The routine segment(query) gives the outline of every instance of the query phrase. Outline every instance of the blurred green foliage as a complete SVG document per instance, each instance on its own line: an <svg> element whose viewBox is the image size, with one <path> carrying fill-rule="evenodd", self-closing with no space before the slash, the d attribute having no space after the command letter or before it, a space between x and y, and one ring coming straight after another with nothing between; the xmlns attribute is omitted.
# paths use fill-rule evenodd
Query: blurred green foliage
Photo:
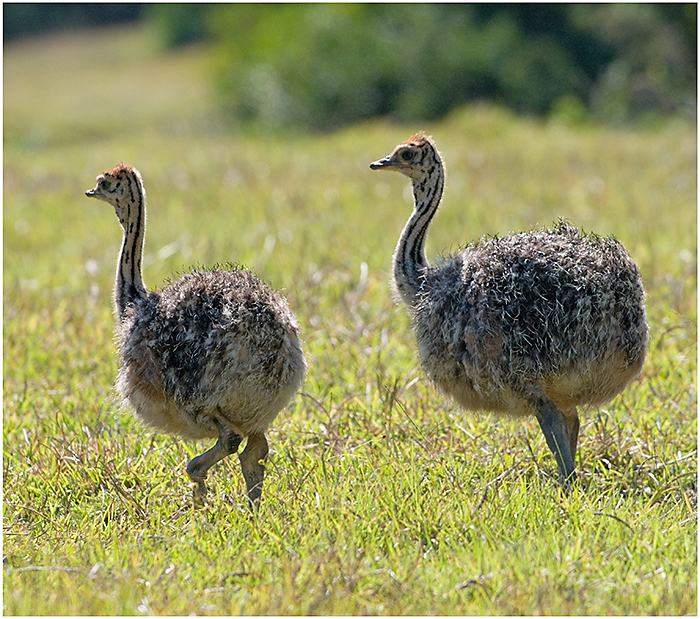
<svg viewBox="0 0 700 619"><path fill-rule="evenodd" d="M468 5L440 5L336 4L332 5L227 5L213 8L211 25L215 40L216 82L225 104L235 117L277 126L298 125L324 129L379 115L391 114L401 120L438 118L460 103L477 99L495 100L520 112L545 113L554 100L568 94L585 95L586 78L566 49L548 34L527 36L508 12L497 13L487 20L478 19L476 7Z"/></svg>
<svg viewBox="0 0 700 619"><path fill-rule="evenodd" d="M155 3L146 6L144 12L144 20L154 27L163 44L166 48L177 47L197 42L207 38L209 34L207 19L209 5L194 3Z"/></svg>
<svg viewBox="0 0 700 619"><path fill-rule="evenodd" d="M224 107L237 119L277 127L298 126L325 129L379 115L390 115L398 120L434 119L466 101L490 100L524 114L552 114L570 123L584 122L589 118L613 123L680 112L694 115L696 74L695 5L605 4L601 5L463 4L309 4L305 5L218 5L208 8L215 61L215 81Z"/></svg>
<svg viewBox="0 0 700 619"><path fill-rule="evenodd" d="M152 28L166 49L201 41L211 52L213 81L221 109L237 122L259 124L266 127L328 129L377 116L389 116L400 121L435 120L465 102L490 101L526 115L550 115L570 126L595 121L614 123L651 120L678 113L695 119L697 58L696 4L320 4L192 4L168 3L143 5L3 5L5 39L54 26L113 23L123 16L138 18Z"/></svg>

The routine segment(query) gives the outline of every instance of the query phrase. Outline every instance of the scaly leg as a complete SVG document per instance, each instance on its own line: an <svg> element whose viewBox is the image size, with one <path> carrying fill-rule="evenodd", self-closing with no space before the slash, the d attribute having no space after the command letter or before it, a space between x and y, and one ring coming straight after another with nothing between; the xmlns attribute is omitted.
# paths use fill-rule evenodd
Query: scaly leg
<svg viewBox="0 0 700 619"><path fill-rule="evenodd" d="M215 445L210 449L204 453L194 458L188 463L186 471L191 480L196 484L194 489L193 500L195 507L200 507L204 504L207 492L205 481L209 469L221 460L231 454L236 453L242 439L240 435L232 428L216 420L216 423L219 429L219 437Z"/></svg>
<svg viewBox="0 0 700 619"><path fill-rule="evenodd" d="M244 450L239 457L243 474L246 483L250 509L255 512L259 507L262 491L265 469L263 462L268 453L268 445L265 437L263 433L256 433L249 436Z"/></svg>
<svg viewBox="0 0 700 619"><path fill-rule="evenodd" d="M571 453L574 460L576 456L580 424L579 418L575 407L564 412L567 419Z"/></svg>
<svg viewBox="0 0 700 619"><path fill-rule="evenodd" d="M548 396L544 395L534 402L537 419L550 449L554 455L557 462L560 478L565 489L569 490L572 483L576 481L575 464L571 446L576 444L578 431L575 439L569 434L569 422L565 416L556 406ZM574 423L571 428L578 430L578 423Z"/></svg>

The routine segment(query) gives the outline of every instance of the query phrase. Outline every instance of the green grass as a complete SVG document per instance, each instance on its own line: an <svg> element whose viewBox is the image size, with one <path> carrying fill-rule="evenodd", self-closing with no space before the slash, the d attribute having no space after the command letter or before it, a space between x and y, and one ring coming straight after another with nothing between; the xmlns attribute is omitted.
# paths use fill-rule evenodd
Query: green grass
<svg viewBox="0 0 700 619"><path fill-rule="evenodd" d="M491 107L466 108L437 123L408 127L377 120L333 134L268 136L226 132L211 113L201 49L167 57L155 51L144 31L117 31L5 45L4 72L4 614L390 614L693 614L697 611L696 200L696 128L672 121L653 131L600 128L575 129L517 118ZM518 421L463 413L439 396L418 369L409 320L390 296L388 274L393 247L411 207L407 180L370 171L367 166L419 128L434 136L449 166L445 201L427 240L431 257L484 235L525 229L564 217L585 229L619 237L638 261L646 285L651 344L643 376L604 409L583 413L578 465L583 486L564 498L553 481L557 469L534 420ZM269 432L271 451L259 519L250 521L236 457L220 463L210 474L214 505L194 512L184 463L209 446L151 433L119 408L111 388L118 369L112 339L111 287L122 232L110 208L83 197L97 174L123 160L143 173L150 204L144 278L152 288L191 265L240 260L285 293L300 321L310 370L302 392Z"/></svg>

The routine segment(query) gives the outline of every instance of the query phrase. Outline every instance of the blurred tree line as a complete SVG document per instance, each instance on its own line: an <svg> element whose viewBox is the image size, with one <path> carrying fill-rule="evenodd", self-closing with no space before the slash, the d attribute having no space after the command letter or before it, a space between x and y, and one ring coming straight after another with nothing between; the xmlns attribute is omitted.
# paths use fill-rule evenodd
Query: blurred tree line
<svg viewBox="0 0 700 619"><path fill-rule="evenodd" d="M103 26L118 23L126 23L136 21L142 13L142 4L73 3L69 4L57 3L3 3L3 35L4 43L18 38L60 30L70 30L94 26Z"/></svg>
<svg viewBox="0 0 700 619"><path fill-rule="evenodd" d="M4 5L5 40L18 30L13 19L8 25L8 9L15 14L30 11L27 7L85 7L91 15L117 9L154 27L167 48L201 41L211 48L212 78L222 106L236 120L274 127L295 126L326 129L385 114L400 120L433 119L445 114L454 107L470 101L492 101L526 115L554 115L574 124L591 119L606 122L626 122L680 113L695 118L697 57L696 4L164 4L148 5ZM100 15L101 24L111 21Z"/></svg>

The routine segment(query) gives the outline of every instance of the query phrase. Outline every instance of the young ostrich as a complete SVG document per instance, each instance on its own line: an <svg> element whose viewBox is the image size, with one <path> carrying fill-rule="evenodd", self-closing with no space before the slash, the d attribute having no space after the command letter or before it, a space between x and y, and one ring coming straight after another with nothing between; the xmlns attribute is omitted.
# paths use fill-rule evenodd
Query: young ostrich
<svg viewBox="0 0 700 619"><path fill-rule="evenodd" d="M268 452L265 432L280 410L287 404L303 383L307 367L301 346L297 321L283 297L265 285L246 269L195 271L164 287L159 293L146 291L141 272L146 218L146 197L140 173L131 166L121 164L97 177L96 187L85 194L113 205L124 232L117 268L114 298L117 313L116 340L122 362L115 389L142 422L165 432L193 439L219 438L213 448L189 461L186 471L194 483L194 505L203 505L207 492L205 481L209 469L228 455L236 453L243 437L247 437L246 447L239 457L251 508L259 505L264 475L263 461Z"/></svg>
<svg viewBox="0 0 700 619"><path fill-rule="evenodd" d="M601 405L622 391L641 372L648 339L642 282L635 263L618 240L585 235L562 221L552 230L543 229L499 238L484 239L459 251L441 267L429 266L424 247L428 227L439 206L445 182L444 166L433 140L420 132L398 146L390 155L371 164L370 169L398 170L412 180L415 207L398 241L393 260L394 290L412 313L420 357L426 373L439 389L465 408L519 416L534 415L557 462L560 478L567 489L576 478L575 464L579 427L577 407Z"/></svg>

